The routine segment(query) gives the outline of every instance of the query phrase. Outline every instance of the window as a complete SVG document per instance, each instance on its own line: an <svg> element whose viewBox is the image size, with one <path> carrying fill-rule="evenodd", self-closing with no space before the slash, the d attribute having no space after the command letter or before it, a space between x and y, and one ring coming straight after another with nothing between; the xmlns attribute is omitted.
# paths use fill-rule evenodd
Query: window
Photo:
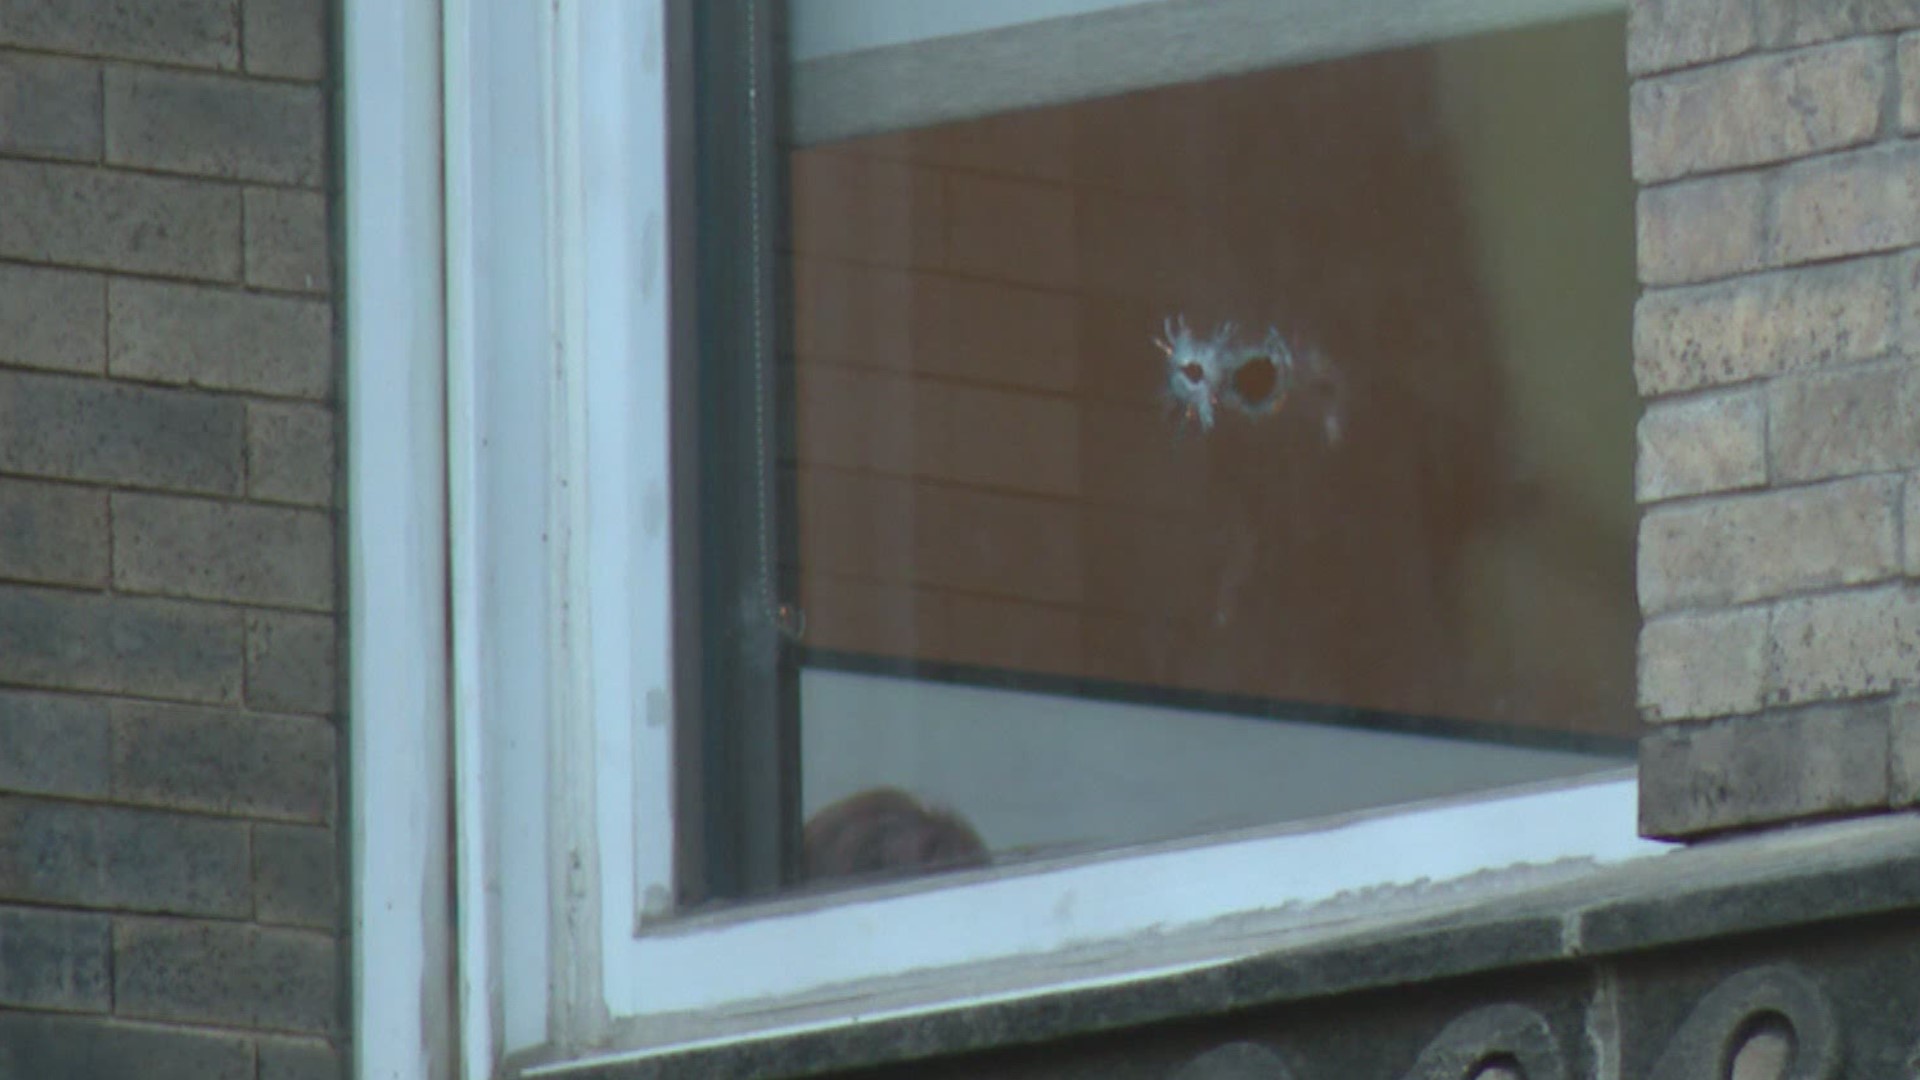
<svg viewBox="0 0 1920 1080"><path fill-rule="evenodd" d="M350 29L349 230L421 294L396 310L373 271L350 281L355 559L379 571L355 578L355 710L364 949L446 922L407 868L436 862L437 767L453 773L458 1012L470 1075L504 1056L528 1065L852 1019L839 1009L804 1019L786 1007L865 979L1077 948L1124 953L1138 935L1271 908L1338 920L1342 893L1523 864L1635 857L1632 780L1620 770L1632 715L1627 320L1632 286L1619 7L1571 0L1429 6L1394 0L1078 0L933 6L838 0L744 5L444 0L441 24L398 4L404 34ZM804 823L835 801L879 786L951 807L981 839L991 865L923 879L805 883ZM368 962L396 1022L419 1002L417 974ZM445 259L445 351L416 325L442 298L418 282ZM444 175L431 117L433 58L444 62ZM415 198L399 223L371 211L384 183ZM433 440L446 448L446 522L437 516ZM875 1009L951 1005L940 988ZM417 201L444 196L444 243ZM385 113L371 70L399 80ZM430 782L405 791L400 761Z"/></svg>
<svg viewBox="0 0 1920 1080"><path fill-rule="evenodd" d="M908 870L977 866L1286 822L1618 768L1635 748L1632 421L1627 329L1634 286L1621 12L1581 13L1359 52L1296 39L1297 13L1224 4L1099 5L1013 26L956 26L892 5L794 2L786 62L712 58L700 117L703 317L685 377L700 384L704 464L681 534L706 563L703 637L685 648L730 655L708 678L697 793L703 880L680 883L682 903ZM1184 62L1166 62L1166 42L1197 39ZM738 47L746 27L727 24L715 48Z"/></svg>

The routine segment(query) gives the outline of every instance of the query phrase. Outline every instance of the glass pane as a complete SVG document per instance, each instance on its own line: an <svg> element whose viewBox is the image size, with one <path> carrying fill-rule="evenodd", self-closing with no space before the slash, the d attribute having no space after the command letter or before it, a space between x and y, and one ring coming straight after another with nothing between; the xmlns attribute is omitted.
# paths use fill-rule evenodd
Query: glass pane
<svg viewBox="0 0 1920 1080"><path fill-rule="evenodd" d="M846 882L1302 820L1616 767L1632 756L1635 718L1632 439L1637 412L1627 335L1635 285L1622 14L1611 12L826 141L782 144L786 220L777 265L790 334L778 353L789 432L778 479L792 499L782 576L794 583L802 880ZM916 92L907 68L873 100Z"/></svg>

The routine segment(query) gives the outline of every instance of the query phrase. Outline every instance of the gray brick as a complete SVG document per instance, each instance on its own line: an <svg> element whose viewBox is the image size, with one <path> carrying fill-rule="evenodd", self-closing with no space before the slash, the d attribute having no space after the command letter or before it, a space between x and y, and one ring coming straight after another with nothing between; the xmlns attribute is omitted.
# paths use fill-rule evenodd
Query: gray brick
<svg viewBox="0 0 1920 1080"><path fill-rule="evenodd" d="M338 894L341 871L332 831L326 828L263 824L255 826L253 843L255 879L256 917L262 923L329 929L337 927L339 915Z"/></svg>
<svg viewBox="0 0 1920 1080"><path fill-rule="evenodd" d="M270 819L321 822L331 817L336 772L333 728L323 720L197 708L121 702L113 706L113 794L121 801Z"/></svg>
<svg viewBox="0 0 1920 1080"><path fill-rule="evenodd" d="M239 64L237 0L8 0L0 12L0 42L55 51L151 60L194 66L234 68Z"/></svg>
<svg viewBox="0 0 1920 1080"><path fill-rule="evenodd" d="M1782 705L1881 694L1920 683L1920 586L1895 585L1827 594L1780 602L1774 612L1769 641L1769 700Z"/></svg>
<svg viewBox="0 0 1920 1080"><path fill-rule="evenodd" d="M97 373L105 372L106 332L105 278L95 274L50 268L0 263L0 325L7 329L0 341L0 363L60 371Z"/></svg>
<svg viewBox="0 0 1920 1080"><path fill-rule="evenodd" d="M243 11L245 66L253 74L318 81L326 74L327 8L326 0L244 0Z"/></svg>
<svg viewBox="0 0 1920 1080"><path fill-rule="evenodd" d="M251 914L247 825L157 811L0 797L0 898L100 909L237 917Z"/></svg>
<svg viewBox="0 0 1920 1080"><path fill-rule="evenodd" d="M251 612L246 621L247 674L246 701L253 708L312 714L332 714L336 705L335 623L332 617L281 612Z"/></svg>
<svg viewBox="0 0 1920 1080"><path fill-rule="evenodd" d="M1763 706L1768 618L1765 609L1745 608L1732 611L1667 617L1647 621L1641 629L1639 652L1639 696L1643 717L1652 723L1754 712Z"/></svg>
<svg viewBox="0 0 1920 1080"><path fill-rule="evenodd" d="M170 490L237 495L242 489L245 447L245 408L239 401L174 390L116 385L98 380L0 371L0 471L65 479L96 481Z"/></svg>
<svg viewBox="0 0 1920 1080"><path fill-rule="evenodd" d="M271 1030L324 1034L337 1029L338 976L334 941L326 935L292 929L270 929L233 924L123 918L115 924L115 1005L118 1015Z"/></svg>
<svg viewBox="0 0 1920 1080"><path fill-rule="evenodd" d="M324 177L325 102L319 88L217 75L113 66L105 72L105 157L108 163L214 177L316 186Z"/></svg>
<svg viewBox="0 0 1920 1080"><path fill-rule="evenodd" d="M0 478L0 578L78 585L105 585L108 575L106 492L96 489Z"/></svg>
<svg viewBox="0 0 1920 1080"><path fill-rule="evenodd" d="M254 1052L247 1039L236 1036L56 1015L0 1012L0 1076L13 1080L127 1080L254 1080Z"/></svg>
<svg viewBox="0 0 1920 1080"><path fill-rule="evenodd" d="M1898 46L1899 92L1898 119L1900 129L1903 133L1912 134L1920 130L1920 32L1901 36Z"/></svg>
<svg viewBox="0 0 1920 1080"><path fill-rule="evenodd" d="M1763 178L1750 173L1679 182L1643 190L1638 197L1637 228L1638 273L1642 282L1651 286L1693 283L1758 269L1766 265L1765 239L1769 192Z"/></svg>
<svg viewBox="0 0 1920 1080"><path fill-rule="evenodd" d="M332 502L335 468L334 415L324 407L255 403L248 406L248 494L255 499L326 507Z"/></svg>
<svg viewBox="0 0 1920 1080"><path fill-rule="evenodd" d="M1770 404L1769 442L1775 482L1812 480L1851 474L1888 471L1920 464L1920 369L1906 362L1780 379L1769 386Z"/></svg>
<svg viewBox="0 0 1920 1080"><path fill-rule="evenodd" d="M1884 89L1893 66L1886 43L1868 39L1730 62L1636 83L1631 91L1633 168L1636 179L1648 183L1691 174L1786 160L1867 142L1878 133Z"/></svg>
<svg viewBox="0 0 1920 1080"><path fill-rule="evenodd" d="M187 702L237 703L243 678L243 630L239 612L174 601L112 596L0 585L0 682L51 688L116 692Z"/></svg>
<svg viewBox="0 0 1920 1080"><path fill-rule="evenodd" d="M242 265L241 194L231 186L191 180L112 171L94 167L0 159L0 205L8 209L0 218L0 256L81 267L224 281L239 281Z"/></svg>
<svg viewBox="0 0 1920 1080"><path fill-rule="evenodd" d="M1763 43L1772 46L1799 45L1859 34L1877 33L1920 25L1920 1L1907 0L1755 0L1757 26Z"/></svg>
<svg viewBox="0 0 1920 1080"><path fill-rule="evenodd" d="M99 65L70 59L0 51L0 152L86 161L98 161L102 148L102 112Z"/></svg>
<svg viewBox="0 0 1920 1080"><path fill-rule="evenodd" d="M79 697L0 690L0 791L85 798L105 797L110 785L110 731L104 703Z"/></svg>
<svg viewBox="0 0 1920 1080"><path fill-rule="evenodd" d="M330 517L324 512L118 492L112 498L115 585L125 590L204 599L327 610L334 600L333 528Z"/></svg>
<svg viewBox="0 0 1920 1080"><path fill-rule="evenodd" d="M1784 169L1776 179L1772 262L1789 264L1892 249L1920 242L1920 146L1902 143L1819 158Z"/></svg>
<svg viewBox="0 0 1920 1080"><path fill-rule="evenodd" d="M1776 273L1714 285L1649 292L1637 303L1634 329L1635 373L1642 395L1652 396L1747 380L1786 371L1811 369L1882 356L1893 347L1900 303L1896 287L1896 260L1868 260L1830 267Z"/></svg>
<svg viewBox="0 0 1920 1080"><path fill-rule="evenodd" d="M326 199L317 193L280 189L250 188L244 193L246 278L250 284L270 288L323 294L331 290L331 268Z"/></svg>
<svg viewBox="0 0 1920 1080"><path fill-rule="evenodd" d="M1751 50L1756 43L1756 30L1750 0L1630 0L1628 7L1628 68L1636 74L1668 69L1736 55Z"/></svg>
<svg viewBox="0 0 1920 1080"><path fill-rule="evenodd" d="M1767 480L1765 399L1758 390L1745 389L1674 400L1650 402L1638 423L1636 479L1637 498L1644 503L1684 496L1763 486Z"/></svg>
<svg viewBox="0 0 1920 1080"><path fill-rule="evenodd" d="M324 302L178 284L116 279L108 289L110 372L118 377L314 399L326 397L332 382L331 306Z"/></svg>
<svg viewBox="0 0 1920 1080"><path fill-rule="evenodd" d="M1684 607L1725 606L1812 588L1873 582L1898 572L1896 533L1900 487L1897 478L1874 477L1803 488L1724 498L1707 503L1651 510L1643 517L1639 545L1639 577L1642 608L1650 614Z"/></svg>
<svg viewBox="0 0 1920 1080"><path fill-rule="evenodd" d="M1640 760L1641 830L1648 836L1674 838L1787 820L1884 807L1888 799L1888 710L1884 703L1814 709L1657 729L1642 740Z"/></svg>
<svg viewBox="0 0 1920 1080"><path fill-rule="evenodd" d="M107 1012L110 1008L110 974L111 940L109 920L102 916L44 910L0 908L0 1005L79 1012ZM0 1076L16 1075L0 1070Z"/></svg>

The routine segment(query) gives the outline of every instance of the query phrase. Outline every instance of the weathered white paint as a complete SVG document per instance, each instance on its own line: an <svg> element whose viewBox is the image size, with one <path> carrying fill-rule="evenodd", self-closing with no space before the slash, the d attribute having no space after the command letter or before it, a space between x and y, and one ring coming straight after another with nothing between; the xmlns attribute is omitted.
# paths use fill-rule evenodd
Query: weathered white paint
<svg viewBox="0 0 1920 1080"><path fill-rule="evenodd" d="M1253 831L1211 842L1109 854L1057 867L981 873L908 893L882 889L835 904L791 905L759 918L745 917L641 934L609 967L611 999L619 1015L700 1010L800 994L831 985L1124 941L1134 935L1176 932L1234 915L1299 907L1304 925L1367 913L1365 893L1395 885L1452 881L1487 870L1577 862L1603 865L1653 855L1667 849L1636 836L1637 786L1632 776L1615 773L1599 779L1556 782L1506 796L1458 798L1398 812L1376 812L1286 829Z"/></svg>
<svg viewBox="0 0 1920 1080"><path fill-rule="evenodd" d="M353 1000L351 1009L355 1074L363 1080L426 1080L454 1075L448 695L442 243L440 7L436 0L346 0L342 59L347 441L347 649Z"/></svg>
<svg viewBox="0 0 1920 1080"><path fill-rule="evenodd" d="M548 57L540 27L541 7L504 0L446 0L449 432L456 801L463 1067L468 1080L489 1076L504 1049L542 1044L549 1039L549 876L534 869L548 865L548 658L549 556L544 508L550 485L548 412L553 367L536 359L551 348L549 220L536 209L548 205L550 139Z"/></svg>

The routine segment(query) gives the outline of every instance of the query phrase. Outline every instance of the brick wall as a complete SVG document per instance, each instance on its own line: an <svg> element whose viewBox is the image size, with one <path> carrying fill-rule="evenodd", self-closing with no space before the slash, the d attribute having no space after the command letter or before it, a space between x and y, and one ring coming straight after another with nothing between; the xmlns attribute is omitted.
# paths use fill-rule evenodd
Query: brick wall
<svg viewBox="0 0 1920 1080"><path fill-rule="evenodd" d="M335 373L328 231L327 3L323 0L18 0L0 5L0 1076L313 1079L341 1073L343 1010L335 664Z"/></svg>
<svg viewBox="0 0 1920 1080"><path fill-rule="evenodd" d="M1821 815L1863 812L1920 802L1920 473L1920 148L1920 3L1903 0L1633 0L1630 22L1633 166L1639 183L1639 268L1644 291L1635 314L1635 373L1646 405L1639 431L1640 708L1654 728L1642 743L1642 829L1652 835L1685 836Z"/></svg>

